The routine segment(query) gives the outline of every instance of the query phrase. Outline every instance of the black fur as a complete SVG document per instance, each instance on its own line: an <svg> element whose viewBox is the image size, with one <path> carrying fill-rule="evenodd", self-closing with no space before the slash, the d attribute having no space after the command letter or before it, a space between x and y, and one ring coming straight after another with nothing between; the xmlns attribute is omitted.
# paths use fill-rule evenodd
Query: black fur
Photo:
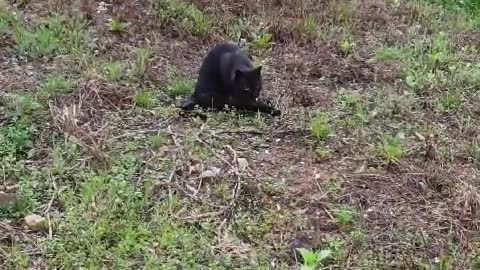
<svg viewBox="0 0 480 270"><path fill-rule="evenodd" d="M262 89L261 67L254 68L252 62L242 49L235 44L227 43L221 43L209 51L200 68L199 75L194 92L190 99L182 105L182 109L188 111L194 109L195 105L205 108L224 109L225 105L232 106L239 110L258 111L275 115L279 115L280 111L265 103L257 99Z"/></svg>

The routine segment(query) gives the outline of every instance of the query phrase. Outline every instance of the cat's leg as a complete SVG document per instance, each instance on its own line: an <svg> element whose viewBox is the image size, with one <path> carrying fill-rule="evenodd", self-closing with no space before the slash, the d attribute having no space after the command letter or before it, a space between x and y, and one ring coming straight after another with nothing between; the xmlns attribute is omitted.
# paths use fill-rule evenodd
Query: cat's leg
<svg viewBox="0 0 480 270"><path fill-rule="evenodd" d="M281 111L277 109L272 106L265 103L261 101L255 101L255 106L257 106L257 110L261 112L270 114L273 116L279 116L281 115Z"/></svg>
<svg viewBox="0 0 480 270"><path fill-rule="evenodd" d="M225 96L220 93L204 93L206 94L202 94L198 95L197 100L198 103L202 108L214 110L215 111L224 109L226 103L228 105L228 101L225 97Z"/></svg>
<svg viewBox="0 0 480 270"><path fill-rule="evenodd" d="M263 113L271 114L273 116L279 116L281 113L281 111L277 109L272 106L267 104L263 101L252 101L248 103L240 106L238 106L242 109L244 109L252 111L259 111Z"/></svg>

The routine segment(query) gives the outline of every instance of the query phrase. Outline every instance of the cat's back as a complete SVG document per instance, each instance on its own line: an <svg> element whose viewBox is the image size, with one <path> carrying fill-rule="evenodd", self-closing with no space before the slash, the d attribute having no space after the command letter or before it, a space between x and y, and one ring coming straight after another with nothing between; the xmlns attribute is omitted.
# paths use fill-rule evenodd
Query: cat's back
<svg viewBox="0 0 480 270"><path fill-rule="evenodd" d="M203 61L200 72L205 71L213 72L214 71L219 71L221 67L221 63L225 55L237 53L241 51L240 47L233 43L228 43L224 42L226 43L221 43L212 48L207 54Z"/></svg>
<svg viewBox="0 0 480 270"><path fill-rule="evenodd" d="M211 49L210 50L206 57L206 59L211 58L219 58L223 55L227 54L228 53L235 53L241 51L240 47L234 43L227 42L223 42L218 44Z"/></svg>

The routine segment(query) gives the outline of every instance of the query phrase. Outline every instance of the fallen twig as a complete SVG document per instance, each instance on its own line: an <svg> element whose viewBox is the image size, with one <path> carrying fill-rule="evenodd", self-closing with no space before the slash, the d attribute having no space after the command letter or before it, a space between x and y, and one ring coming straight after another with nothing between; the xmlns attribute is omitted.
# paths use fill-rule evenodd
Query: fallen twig
<svg viewBox="0 0 480 270"><path fill-rule="evenodd" d="M231 208L232 207L235 206L236 200L240 192L241 184L241 176L239 168L238 160L236 151L229 145L226 145L226 148L230 150L232 152L233 156L233 161L234 167L232 166L234 170L234 174L236 175L236 181L234 190L232 195L232 199L230 203Z"/></svg>

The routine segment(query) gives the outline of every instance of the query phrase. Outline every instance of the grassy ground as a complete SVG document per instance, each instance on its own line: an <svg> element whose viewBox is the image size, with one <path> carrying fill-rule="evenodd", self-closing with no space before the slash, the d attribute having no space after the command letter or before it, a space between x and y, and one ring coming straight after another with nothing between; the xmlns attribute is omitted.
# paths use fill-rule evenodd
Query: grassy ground
<svg viewBox="0 0 480 270"><path fill-rule="evenodd" d="M3 269L298 269L480 269L480 237L480 92L479 19L474 0L460 5L453 1L357 0L293 1L281 0L253 1L188 0L78 1L0 0L0 152L3 180L0 187L0 262ZM264 92L283 112L279 119L260 114L209 113L207 121L181 116L176 106L191 92L202 57L213 44L223 40L239 41L264 68ZM37 213L42 221L36 230L24 217Z"/></svg>

